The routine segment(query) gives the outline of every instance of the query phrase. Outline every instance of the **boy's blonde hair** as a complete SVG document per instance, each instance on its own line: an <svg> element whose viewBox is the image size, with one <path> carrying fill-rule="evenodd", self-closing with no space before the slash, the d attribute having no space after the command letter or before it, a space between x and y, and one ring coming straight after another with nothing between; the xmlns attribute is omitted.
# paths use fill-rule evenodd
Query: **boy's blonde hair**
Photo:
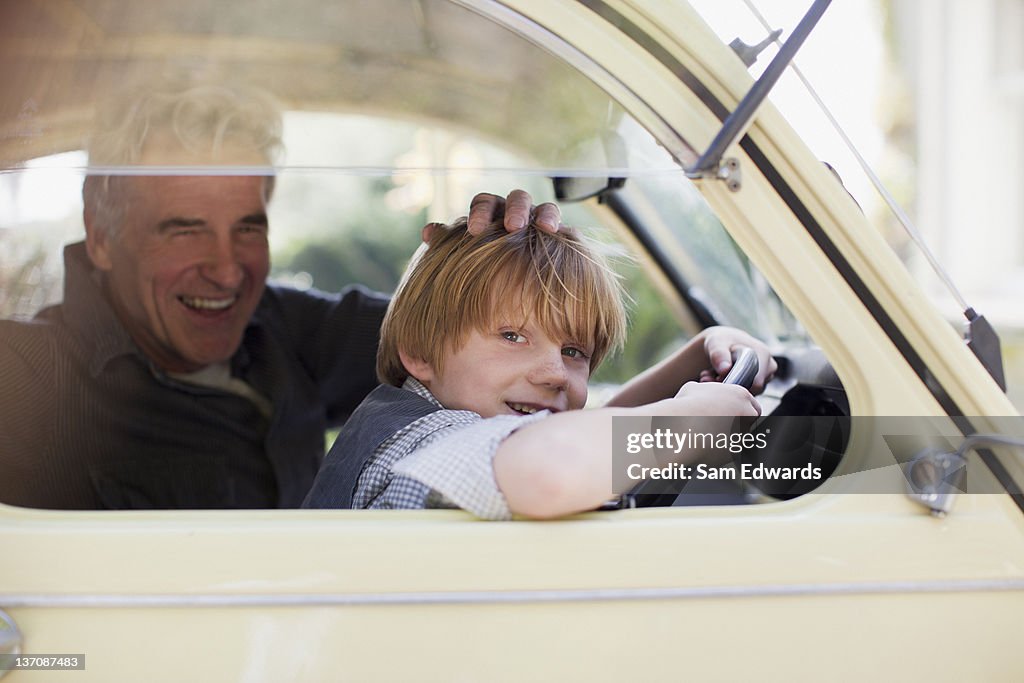
<svg viewBox="0 0 1024 683"><path fill-rule="evenodd" d="M509 234L498 221L477 237L468 233L466 217L448 226L435 224L429 243L420 249L407 269L390 304L382 326L377 368L380 382L400 387L409 374L399 358L399 350L429 363L437 373L442 370L446 354L459 350L473 329L483 331L502 315L511 315L510 324L524 323L531 316L551 339L569 339L584 347L592 347L589 369L593 372L610 352L621 348L627 328L622 286L604 259L579 236L565 229L551 235L531 226Z"/></svg>

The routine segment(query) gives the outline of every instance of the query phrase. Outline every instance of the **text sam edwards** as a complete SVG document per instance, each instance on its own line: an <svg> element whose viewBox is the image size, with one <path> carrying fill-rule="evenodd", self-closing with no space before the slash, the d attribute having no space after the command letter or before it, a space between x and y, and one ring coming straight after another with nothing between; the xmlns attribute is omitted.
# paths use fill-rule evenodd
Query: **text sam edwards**
<svg viewBox="0 0 1024 683"><path fill-rule="evenodd" d="M627 467L627 476L633 480L653 479L668 480L735 480L739 479L760 481L769 480L820 480L822 476L821 468L809 464L802 467L775 467L767 466L762 463L755 464L745 463L741 465L713 466L703 463L692 465L673 463L660 467L646 467L634 462Z"/></svg>

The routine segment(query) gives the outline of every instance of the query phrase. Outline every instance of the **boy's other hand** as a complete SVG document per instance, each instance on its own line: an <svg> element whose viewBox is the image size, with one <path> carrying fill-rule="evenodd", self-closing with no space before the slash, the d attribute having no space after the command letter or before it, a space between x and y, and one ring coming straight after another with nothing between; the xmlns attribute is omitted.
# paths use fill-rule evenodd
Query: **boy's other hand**
<svg viewBox="0 0 1024 683"><path fill-rule="evenodd" d="M682 386L676 395L676 399L687 399L685 414L690 415L756 417L761 416L761 407L759 403L749 391L739 385L729 384L697 382L688 382Z"/></svg>
<svg viewBox="0 0 1024 683"><path fill-rule="evenodd" d="M561 216L559 207L552 203L544 203L534 208L531 197L527 192L518 189L511 191L505 199L489 193L481 193L476 195L471 202L468 220L468 230L472 235L480 234L490 224L502 216L505 229L511 233L528 226L531 216L539 229L553 233L561 228Z"/></svg>
<svg viewBox="0 0 1024 683"><path fill-rule="evenodd" d="M750 390L752 394L760 394L777 370L777 364L766 345L760 340L739 329L727 327L712 327L706 329L701 333L704 337L703 344L711 368L702 372L700 376L700 382L720 381L727 375L732 366L732 352L738 348L746 346L754 350L758 357L759 367L758 372L754 379Z"/></svg>

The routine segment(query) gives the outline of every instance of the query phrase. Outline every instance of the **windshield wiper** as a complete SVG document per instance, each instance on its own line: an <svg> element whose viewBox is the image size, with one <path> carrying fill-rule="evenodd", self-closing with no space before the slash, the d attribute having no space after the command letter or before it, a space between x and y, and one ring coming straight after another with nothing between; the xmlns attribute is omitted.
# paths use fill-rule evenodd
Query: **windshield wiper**
<svg viewBox="0 0 1024 683"><path fill-rule="evenodd" d="M831 3L831 0L816 0L800 21L789 38L783 43L778 52L764 72L724 122L722 127L707 149L692 167L686 171L689 178L718 178L725 181L730 190L737 192L740 188L739 168L735 160L723 160L724 153L743 136L766 98ZM778 32L773 32L773 36L779 36Z"/></svg>

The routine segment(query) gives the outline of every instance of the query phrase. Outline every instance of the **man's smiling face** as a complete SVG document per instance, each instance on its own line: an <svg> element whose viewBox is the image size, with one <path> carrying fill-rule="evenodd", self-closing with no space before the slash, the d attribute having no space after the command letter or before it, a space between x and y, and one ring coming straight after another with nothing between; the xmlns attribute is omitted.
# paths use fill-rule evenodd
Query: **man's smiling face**
<svg viewBox="0 0 1024 683"><path fill-rule="evenodd" d="M245 329L263 293L270 265L267 235L266 196L267 179L261 176L139 176L113 179L122 185L118 197L125 202L119 227L112 236L107 230L89 231L90 255L96 266L108 274L108 292L119 317L141 350L159 367L170 372L190 372L230 358L239 347Z"/></svg>

